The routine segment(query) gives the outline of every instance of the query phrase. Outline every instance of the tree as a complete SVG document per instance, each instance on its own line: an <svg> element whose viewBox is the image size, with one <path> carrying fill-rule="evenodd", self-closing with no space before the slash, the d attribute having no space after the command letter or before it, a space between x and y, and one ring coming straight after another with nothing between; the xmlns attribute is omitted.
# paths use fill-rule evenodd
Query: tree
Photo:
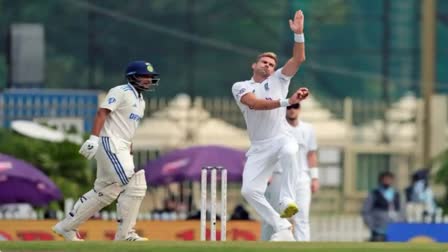
<svg viewBox="0 0 448 252"><path fill-rule="evenodd" d="M448 209L448 149L441 154L439 156L436 160L436 162L440 166L436 174L436 180L435 178L436 183L438 183L442 184L445 188L445 194L443 198L439 203L444 209L446 212Z"/></svg>

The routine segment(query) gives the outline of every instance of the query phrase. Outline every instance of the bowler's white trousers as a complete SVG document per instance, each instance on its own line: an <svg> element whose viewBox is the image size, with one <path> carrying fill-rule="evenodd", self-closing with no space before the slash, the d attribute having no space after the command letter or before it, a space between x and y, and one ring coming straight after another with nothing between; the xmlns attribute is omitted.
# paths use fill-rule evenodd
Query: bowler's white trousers
<svg viewBox="0 0 448 252"><path fill-rule="evenodd" d="M291 136L287 135L280 135L276 137L261 141L253 141L251 146L246 155L247 159L244 169L243 176L243 182L241 192L243 196L256 211L261 216L262 220L272 226L275 232L292 227L288 220L281 218L278 212L273 208L277 209L287 203L294 202L296 193L295 186L299 169L298 154L298 146ZM276 162L280 164L283 170L282 176L280 178L282 185L279 191L279 196L278 201L274 203L274 207L270 205L265 196L268 179L272 176Z"/></svg>
<svg viewBox="0 0 448 252"><path fill-rule="evenodd" d="M294 238L298 241L310 241L310 230L309 215L311 199L311 183L309 179L303 179L303 178L296 182L296 203L299 208L299 212L292 217ZM276 204L278 201L280 193L281 183L281 173L274 172L270 183L266 191L266 197L269 203L272 205ZM270 240L271 235L274 233L273 227L269 225L266 221L262 223L261 238L263 240ZM305 175L309 176L308 174Z"/></svg>

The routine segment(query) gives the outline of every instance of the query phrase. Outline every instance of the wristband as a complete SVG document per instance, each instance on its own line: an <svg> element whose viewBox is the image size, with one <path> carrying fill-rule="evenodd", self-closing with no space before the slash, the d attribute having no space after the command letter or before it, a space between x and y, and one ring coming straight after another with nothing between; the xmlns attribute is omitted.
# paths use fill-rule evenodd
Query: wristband
<svg viewBox="0 0 448 252"><path fill-rule="evenodd" d="M294 41L298 43L303 43L305 42L305 38L303 33L299 34L294 34Z"/></svg>
<svg viewBox="0 0 448 252"><path fill-rule="evenodd" d="M89 140L96 142L99 142L99 137L94 135L90 135Z"/></svg>
<svg viewBox="0 0 448 252"><path fill-rule="evenodd" d="M309 169L311 179L318 179L319 177L319 171L317 167L313 167Z"/></svg>
<svg viewBox="0 0 448 252"><path fill-rule="evenodd" d="M279 101L280 103L280 107L286 107L290 105L289 103L289 99L281 99Z"/></svg>

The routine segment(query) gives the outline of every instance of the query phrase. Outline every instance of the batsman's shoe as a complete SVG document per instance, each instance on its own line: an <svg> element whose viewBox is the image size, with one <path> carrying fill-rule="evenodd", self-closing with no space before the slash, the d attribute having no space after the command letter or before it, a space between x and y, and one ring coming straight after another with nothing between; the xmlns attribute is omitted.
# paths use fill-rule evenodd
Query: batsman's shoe
<svg viewBox="0 0 448 252"><path fill-rule="evenodd" d="M270 241L295 241L294 237L290 228L286 229L283 229L275 233L271 236Z"/></svg>
<svg viewBox="0 0 448 252"><path fill-rule="evenodd" d="M139 236L136 232L130 232L128 236L124 238L116 236L115 239L117 241L148 241L148 238L143 237Z"/></svg>
<svg viewBox="0 0 448 252"><path fill-rule="evenodd" d="M293 216L299 212L299 209L296 203L292 202L286 204L286 206L283 210L280 215L281 218L289 218Z"/></svg>
<svg viewBox="0 0 448 252"><path fill-rule="evenodd" d="M73 230L67 231L63 229L60 225L60 223L59 223L52 227L52 231L59 236L64 238L65 240L70 241L84 241L80 236L77 230Z"/></svg>

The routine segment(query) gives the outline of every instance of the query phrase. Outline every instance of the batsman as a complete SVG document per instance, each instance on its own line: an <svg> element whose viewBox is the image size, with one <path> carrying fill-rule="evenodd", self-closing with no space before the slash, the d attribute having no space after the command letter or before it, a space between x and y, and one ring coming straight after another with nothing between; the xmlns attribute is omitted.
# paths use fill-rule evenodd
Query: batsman
<svg viewBox="0 0 448 252"><path fill-rule="evenodd" d="M80 197L69 214L53 227L53 231L67 240L74 241L83 241L76 230L79 226L104 207L109 205L117 199L117 213L118 229L115 236L115 240L137 241L146 241L148 238L141 237L135 232L134 228L141 203L146 193L147 188L144 170L135 171L132 153L132 139L140 122L144 115L145 103L142 92L154 89L158 85L159 75L150 63L145 61L133 61L128 64L125 74L128 83L111 88L97 112L90 138L83 144L79 152L88 159L95 157L97 164L97 177L94 184L94 188Z"/></svg>

